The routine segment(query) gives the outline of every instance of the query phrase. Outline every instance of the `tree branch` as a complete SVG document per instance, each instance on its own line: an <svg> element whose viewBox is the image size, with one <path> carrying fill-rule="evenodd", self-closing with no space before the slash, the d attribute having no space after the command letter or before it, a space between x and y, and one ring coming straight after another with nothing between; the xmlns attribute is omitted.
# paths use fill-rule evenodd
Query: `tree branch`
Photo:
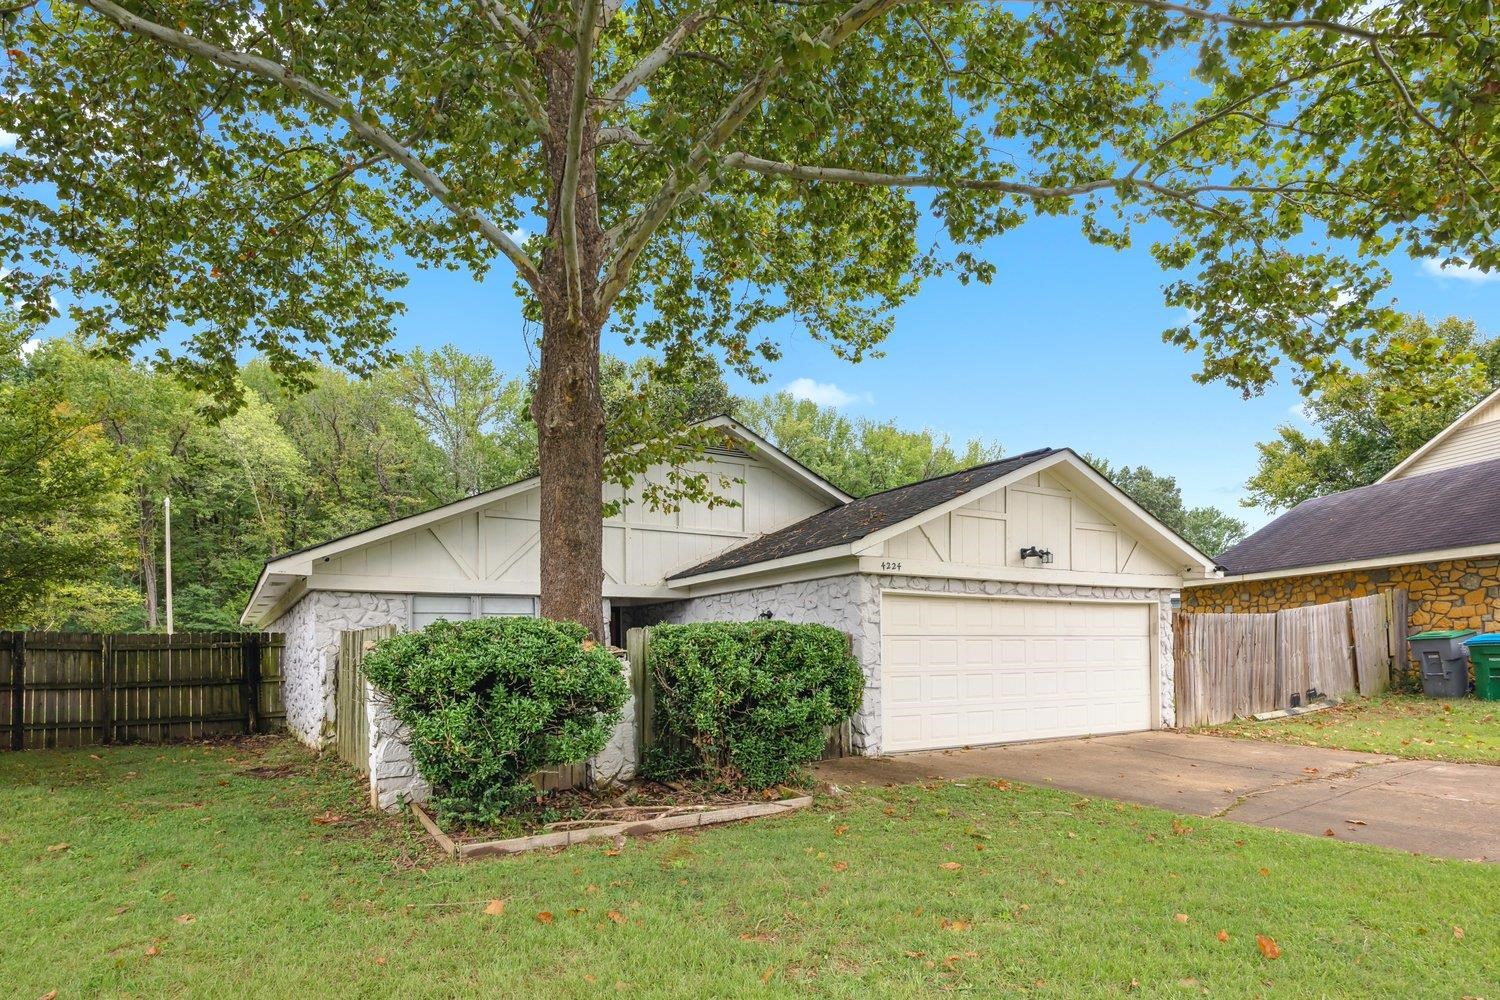
<svg viewBox="0 0 1500 1000"><path fill-rule="evenodd" d="M605 93L602 100L608 104L619 104L644 83L646 79L669 60L673 55L694 32L712 17L712 11L696 11L686 17L649 53L645 56Z"/></svg>
<svg viewBox="0 0 1500 1000"><path fill-rule="evenodd" d="M1390 35L1347 23L1319 18L1264 20L1210 10L1165 0L1120 0L1127 4L1181 15L1188 18L1216 24L1270 31L1295 30L1310 30L1336 34L1365 41L1407 37L1433 37L1433 32L1420 32L1407 35Z"/></svg>
<svg viewBox="0 0 1500 1000"><path fill-rule="evenodd" d="M540 51L542 45L534 32L524 20L499 0L478 0L492 25L498 29L506 30L517 37L525 47L534 53Z"/></svg>
<svg viewBox="0 0 1500 1000"><path fill-rule="evenodd" d="M654 143L640 135L636 130L628 126L609 126L600 128L595 132L594 141L594 147L603 147L624 142L639 149L649 149L654 147Z"/></svg>
<svg viewBox="0 0 1500 1000"><path fill-rule="evenodd" d="M209 42L139 17L109 0L67 0L75 5L94 11L127 32L145 37L162 45L240 73L252 74L298 93L344 120L355 135L391 158L455 216L473 224L485 239L511 260L522 278L535 290L541 287L540 275L527 253L475 207L460 205L444 180L387 131L363 117L351 105L312 81L271 60L251 54L224 49Z"/></svg>
<svg viewBox="0 0 1500 1000"><path fill-rule="evenodd" d="M1371 39L1369 46L1377 61L1397 91L1406 107L1417 120L1428 129L1445 145L1451 148L1484 182L1491 192L1495 191L1496 187L1482 166L1476 161L1429 116L1418 105L1405 84L1388 61L1376 40Z"/></svg>
<svg viewBox="0 0 1500 1000"><path fill-rule="evenodd" d="M596 292L596 303L605 310L625 286L634 263L652 234L692 190L706 190L700 184L711 177L719 151L742 122L758 108L773 84L786 70L785 56L779 56L740 89L711 126L695 143L682 167L674 168L656 195L630 222ZM853 0L841 15L831 21L818 33L815 44L830 51L836 49L871 22L911 0Z"/></svg>
<svg viewBox="0 0 1500 1000"><path fill-rule="evenodd" d="M583 310L582 279L576 220L577 190L581 164L585 122L592 78L597 24L600 11L600 0L581 0L582 6L576 25L575 66L565 143L565 158L559 198L559 222L570 314L581 317Z"/></svg>

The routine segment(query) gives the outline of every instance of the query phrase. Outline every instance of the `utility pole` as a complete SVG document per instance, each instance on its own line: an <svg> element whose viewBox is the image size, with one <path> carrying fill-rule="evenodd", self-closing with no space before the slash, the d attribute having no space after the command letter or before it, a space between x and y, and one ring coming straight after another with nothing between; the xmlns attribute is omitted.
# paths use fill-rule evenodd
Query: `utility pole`
<svg viewBox="0 0 1500 1000"><path fill-rule="evenodd" d="M164 523L164 557L166 634L171 636L174 632L172 568L171 517L170 496L163 499Z"/></svg>

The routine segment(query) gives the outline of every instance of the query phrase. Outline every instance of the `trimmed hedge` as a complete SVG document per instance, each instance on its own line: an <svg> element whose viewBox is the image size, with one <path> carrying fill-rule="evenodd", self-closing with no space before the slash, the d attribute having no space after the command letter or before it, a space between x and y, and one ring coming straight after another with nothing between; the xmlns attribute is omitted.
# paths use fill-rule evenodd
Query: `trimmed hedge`
<svg viewBox="0 0 1500 1000"><path fill-rule="evenodd" d="M518 617L436 622L419 631L395 635L380 642L363 660L364 675L389 700L393 716L407 727L410 749L421 773L434 787L434 802L446 816L474 822L493 822L508 809L537 794L528 777L538 770L588 760L605 748L629 693L619 662L605 647L587 641L586 628L570 622Z"/></svg>
<svg viewBox="0 0 1500 1000"><path fill-rule="evenodd" d="M860 705L864 682L862 670L849 651L846 635L823 625L759 621L655 626L651 631L650 664L655 690L655 727L658 742L646 753L645 772L658 780L696 773L726 787L764 788L783 783L799 768L819 758L825 745L825 730L850 718Z"/></svg>

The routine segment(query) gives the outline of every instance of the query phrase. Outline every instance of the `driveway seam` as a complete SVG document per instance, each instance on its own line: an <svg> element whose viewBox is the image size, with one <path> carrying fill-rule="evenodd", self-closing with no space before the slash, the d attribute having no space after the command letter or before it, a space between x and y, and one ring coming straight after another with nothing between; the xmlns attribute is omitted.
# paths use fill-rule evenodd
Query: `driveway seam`
<svg viewBox="0 0 1500 1000"><path fill-rule="evenodd" d="M1214 813L1210 814L1211 818L1224 818L1235 809L1250 801L1278 791L1300 786L1321 783L1352 776L1363 770L1388 766L1390 761L1359 762L1350 767L1331 772L1305 776L1286 781L1280 781L1264 787L1251 790L1238 796L1233 803ZM1271 817L1266 817L1267 821L1303 807L1297 806ZM1337 798L1356 789L1350 788L1330 798Z"/></svg>

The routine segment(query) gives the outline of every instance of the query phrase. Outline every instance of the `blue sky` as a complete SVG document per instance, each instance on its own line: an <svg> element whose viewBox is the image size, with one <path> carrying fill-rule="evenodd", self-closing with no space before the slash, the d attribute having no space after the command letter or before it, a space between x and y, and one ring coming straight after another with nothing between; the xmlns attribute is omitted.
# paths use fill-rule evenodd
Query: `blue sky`
<svg viewBox="0 0 1500 1000"><path fill-rule="evenodd" d="M812 392L822 401L840 401L844 412L942 431L959 440L975 436L998 441L1011 453L1044 446L1067 446L1177 477L1189 505L1217 505L1257 526L1268 518L1261 510L1240 508L1244 482L1255 466L1255 442L1270 437L1276 424L1294 419L1300 397L1291 385L1278 385L1250 401L1223 385L1199 385L1190 379L1198 360L1159 338L1181 315L1162 304L1164 276L1143 245L1123 252L1088 245L1068 219L1041 219L990 243L984 252L999 268L994 284L961 286L955 279L930 282L898 314L883 357L855 365L840 361L823 345L788 328L779 338L786 351L765 388L731 379L731 389L745 395L792 387ZM461 274L415 272L403 297L409 308L399 323L398 349L452 342L466 350L488 354L507 372L524 371L529 356L509 276L502 265L484 286ZM1435 318L1450 314L1474 318L1489 335L1500 335L1500 276L1461 275L1402 259L1391 262L1396 279L1391 290L1400 308ZM625 354L617 342L605 348Z"/></svg>

